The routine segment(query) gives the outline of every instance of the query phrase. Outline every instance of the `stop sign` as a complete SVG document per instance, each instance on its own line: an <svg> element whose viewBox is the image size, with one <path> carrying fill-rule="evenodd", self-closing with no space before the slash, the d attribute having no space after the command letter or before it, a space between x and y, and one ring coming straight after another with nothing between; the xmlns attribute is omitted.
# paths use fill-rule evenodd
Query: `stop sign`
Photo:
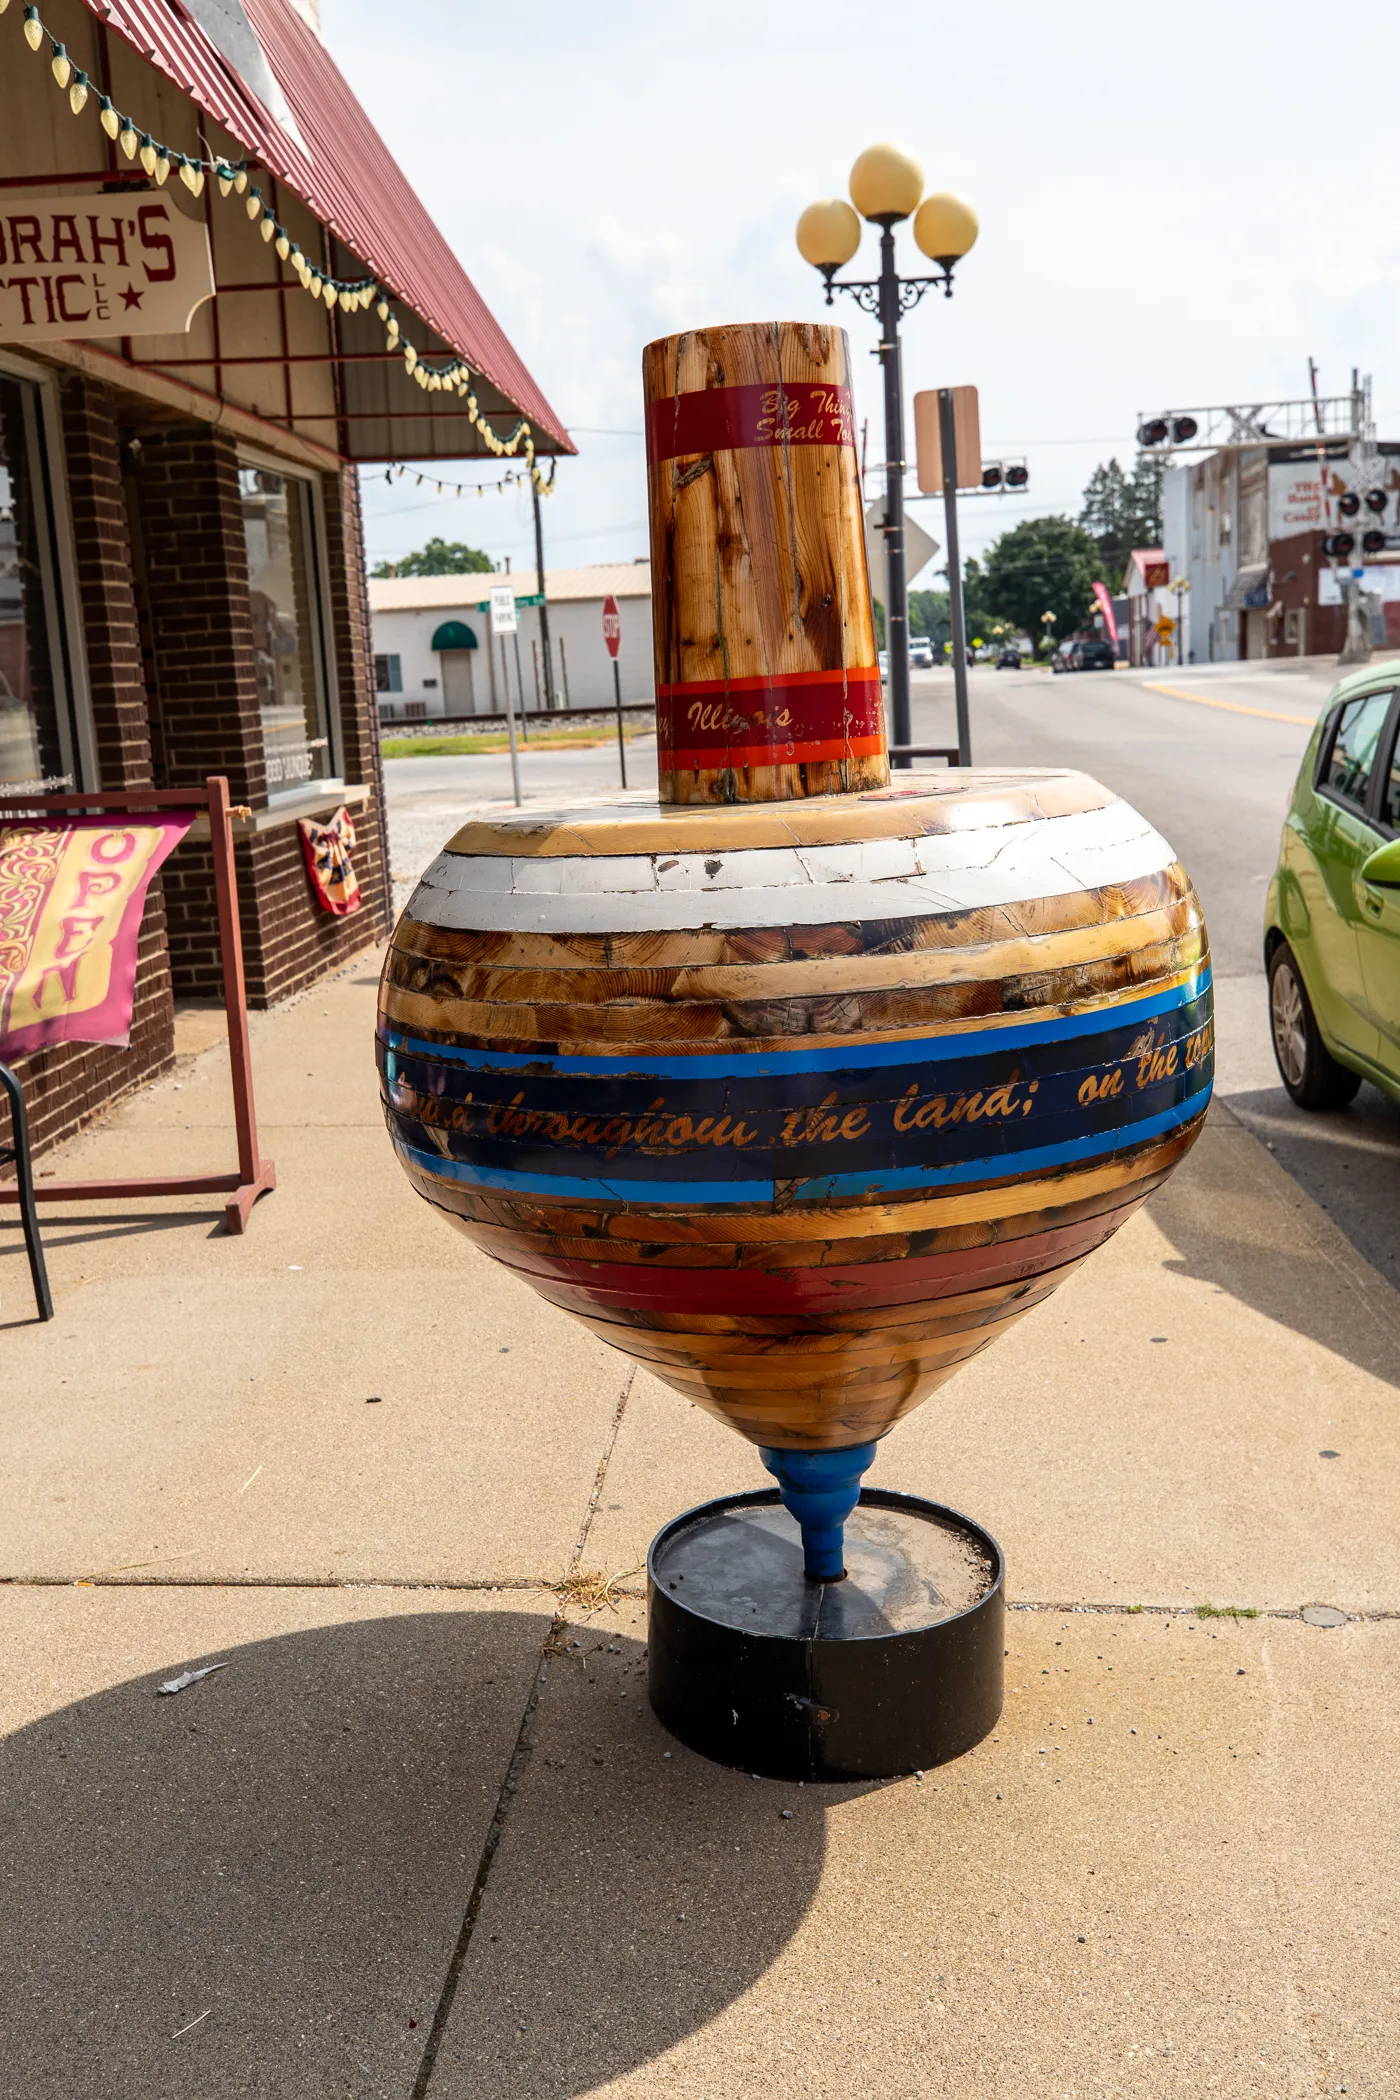
<svg viewBox="0 0 1400 2100"><path fill-rule="evenodd" d="M606 646L611 657L616 659L619 653L621 634L621 624L619 608L613 595L608 595L603 602L602 615L603 633Z"/></svg>

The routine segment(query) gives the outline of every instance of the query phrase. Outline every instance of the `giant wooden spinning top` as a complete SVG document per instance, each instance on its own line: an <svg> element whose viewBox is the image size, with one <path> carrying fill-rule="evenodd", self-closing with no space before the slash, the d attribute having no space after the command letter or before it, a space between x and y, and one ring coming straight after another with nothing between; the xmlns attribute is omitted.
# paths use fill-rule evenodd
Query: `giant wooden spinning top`
<svg viewBox="0 0 1400 2100"><path fill-rule="evenodd" d="M1211 1093L1212 1027L1207 933L1191 884L1166 842L1112 791L1073 771L951 771L889 778L853 446L846 339L837 329L776 323L685 333L645 352L661 799L468 822L427 872L397 928L383 977L379 1042L386 1120L413 1185L481 1248L760 1447L803 1541L769 1489L669 1526L653 1550L653 1674L675 1665L662 1716L712 1753L770 1769L883 1770L949 1753L984 1732L1000 1704L1000 1627L976 1618L1000 1592L996 1546L947 1511L933 1552L922 1503L859 1493L876 1441L1106 1239L1190 1149ZM845 1724L810 1691L817 1618L842 1663L916 1636L977 1647L978 1712L950 1718L943 1685L941 1732L908 1733L894 1697L885 1741L832 1747ZM762 1695L791 1647L801 1749L769 1757L736 1704L732 1736L708 1736L676 1706L681 1596L710 1626L748 1629L743 1666L711 1639L703 1704L715 1710L717 1668Z"/></svg>

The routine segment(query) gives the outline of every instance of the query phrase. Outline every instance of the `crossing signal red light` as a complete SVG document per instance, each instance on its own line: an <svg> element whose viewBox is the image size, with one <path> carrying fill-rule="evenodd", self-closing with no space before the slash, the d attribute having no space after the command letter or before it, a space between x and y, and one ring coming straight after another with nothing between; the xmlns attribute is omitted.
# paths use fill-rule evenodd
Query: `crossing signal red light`
<svg viewBox="0 0 1400 2100"><path fill-rule="evenodd" d="M1171 435L1174 443L1181 444L1187 443L1197 435L1199 426L1195 418L1188 416L1183 416L1174 419L1171 424Z"/></svg>
<svg viewBox="0 0 1400 2100"><path fill-rule="evenodd" d="M1325 534L1323 541L1323 551L1329 558L1343 559L1351 555L1355 547L1355 536L1348 532L1342 531Z"/></svg>
<svg viewBox="0 0 1400 2100"><path fill-rule="evenodd" d="M999 464L992 464L983 466L981 481L982 487L986 489L994 489L1002 485L1003 471Z"/></svg>
<svg viewBox="0 0 1400 2100"><path fill-rule="evenodd" d="M1168 436L1168 425L1164 419L1156 418L1145 421L1138 429L1137 436L1139 444L1145 448L1161 444Z"/></svg>
<svg viewBox="0 0 1400 2100"><path fill-rule="evenodd" d="M1020 488L1027 486L1029 479L1029 472L1027 467L1023 465L1012 465L1005 470L1005 480L1008 487Z"/></svg>
<svg viewBox="0 0 1400 2100"><path fill-rule="evenodd" d="M1373 528L1364 533L1362 540L1363 551L1368 554L1377 554L1384 550L1386 543L1386 535L1383 531Z"/></svg>
<svg viewBox="0 0 1400 2100"><path fill-rule="evenodd" d="M1365 499L1366 507L1372 512L1378 515L1383 513L1386 509L1388 500L1387 492L1381 488L1372 488L1367 493Z"/></svg>
<svg viewBox="0 0 1400 2100"><path fill-rule="evenodd" d="M1355 491L1347 491L1338 498L1338 509L1341 515L1347 517L1354 517L1359 513L1361 506L1361 500Z"/></svg>

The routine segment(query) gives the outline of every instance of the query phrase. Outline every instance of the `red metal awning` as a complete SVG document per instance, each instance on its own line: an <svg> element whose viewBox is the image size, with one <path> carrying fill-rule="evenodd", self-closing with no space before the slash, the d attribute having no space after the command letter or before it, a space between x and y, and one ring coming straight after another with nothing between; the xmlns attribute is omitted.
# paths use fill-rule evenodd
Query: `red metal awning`
<svg viewBox="0 0 1400 2100"><path fill-rule="evenodd" d="M243 0L307 150L283 130L178 0L85 0L92 13L238 139L252 158L282 180L391 292L530 420L542 450L575 452L569 436L364 113L326 49L287 0Z"/></svg>

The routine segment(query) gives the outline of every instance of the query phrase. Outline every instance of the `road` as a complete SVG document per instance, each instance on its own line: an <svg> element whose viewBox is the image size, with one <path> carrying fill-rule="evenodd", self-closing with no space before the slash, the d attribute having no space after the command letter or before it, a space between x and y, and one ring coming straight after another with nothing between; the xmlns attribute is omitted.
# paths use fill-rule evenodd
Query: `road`
<svg viewBox="0 0 1400 2100"><path fill-rule="evenodd" d="M1104 781L1138 807L1176 847L1202 898L1213 946L1219 1029L1217 1091L1379 1271L1400 1288L1400 1107L1367 1085L1347 1110L1312 1116L1296 1111L1279 1083L1270 1047L1261 942L1263 898L1274 865L1285 804L1313 723L1337 675L1331 665L1271 666L1249 664L1134 673L1052 675L977 667L970 675L974 761L980 765L1073 765ZM511 800L508 756L394 760L385 765L393 857L402 892L469 807ZM522 783L527 800L541 806L605 792L618 783L616 745L584 751L522 753ZM913 741L936 744L954 741L951 673L914 675ZM629 744L629 777L634 787L654 779L654 741Z"/></svg>

